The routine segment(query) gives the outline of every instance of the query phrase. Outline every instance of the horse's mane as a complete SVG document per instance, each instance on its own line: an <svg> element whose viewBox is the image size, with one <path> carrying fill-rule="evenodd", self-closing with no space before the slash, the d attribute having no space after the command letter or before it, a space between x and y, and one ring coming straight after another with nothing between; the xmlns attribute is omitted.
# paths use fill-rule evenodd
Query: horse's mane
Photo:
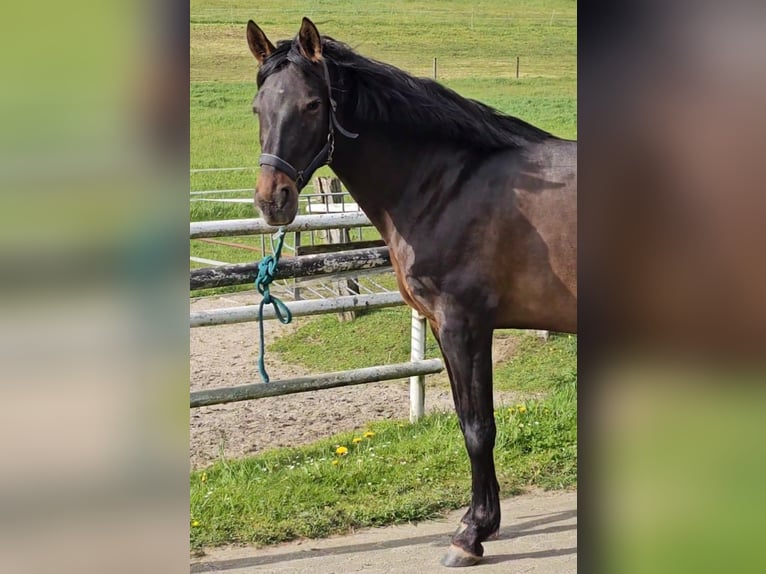
<svg viewBox="0 0 766 574"><path fill-rule="evenodd" d="M348 111L359 125L382 124L394 127L402 132L467 143L480 149L518 148L529 142L538 142L555 136L520 119L506 115L480 102L465 98L431 79L414 77L390 65L361 56L346 45L328 37L322 37L323 54L332 77L333 95L341 107ZM292 41L281 41L259 69L257 83L259 88L267 77L291 61L316 74L316 66L300 55L297 45Z"/></svg>

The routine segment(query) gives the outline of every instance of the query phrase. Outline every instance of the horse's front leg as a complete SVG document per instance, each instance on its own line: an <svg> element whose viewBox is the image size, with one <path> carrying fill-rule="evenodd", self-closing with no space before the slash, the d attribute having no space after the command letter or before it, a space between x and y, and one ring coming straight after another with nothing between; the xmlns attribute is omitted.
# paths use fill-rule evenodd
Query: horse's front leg
<svg viewBox="0 0 766 574"><path fill-rule="evenodd" d="M487 327L490 323L482 317L459 315L446 316L442 324L434 329L447 365L456 409L470 461L472 476L472 502L452 540L450 548L443 561L445 566L469 566L477 563L483 554L482 543L496 533L500 523L499 487L496 477L493 455L496 431L494 416L492 388L492 366L491 355L492 329Z"/></svg>

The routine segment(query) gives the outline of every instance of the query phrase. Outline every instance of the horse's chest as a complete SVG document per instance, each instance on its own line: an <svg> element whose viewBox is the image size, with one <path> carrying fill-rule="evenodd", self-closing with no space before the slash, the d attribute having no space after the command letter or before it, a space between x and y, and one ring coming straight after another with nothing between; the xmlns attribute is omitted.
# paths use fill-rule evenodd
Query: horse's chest
<svg viewBox="0 0 766 574"><path fill-rule="evenodd" d="M435 285L429 285L433 280L422 277L420 273L415 272L415 263L412 248L408 246L393 242L389 246L389 250L393 269L396 275L399 289L405 302L424 316L433 319L433 296L435 292Z"/></svg>

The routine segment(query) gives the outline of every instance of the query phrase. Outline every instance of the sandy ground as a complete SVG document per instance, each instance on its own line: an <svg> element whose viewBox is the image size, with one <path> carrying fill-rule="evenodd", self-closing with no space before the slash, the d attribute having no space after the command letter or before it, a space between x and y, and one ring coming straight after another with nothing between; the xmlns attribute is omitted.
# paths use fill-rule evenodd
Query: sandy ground
<svg viewBox="0 0 766 574"><path fill-rule="evenodd" d="M439 564L463 511L458 511L441 520L360 531L351 535L318 540L304 540L267 548L233 547L209 550L204 557L192 561L190 573L224 572L231 574L258 572L302 574L333 574L359 572L371 574L424 574L453 572ZM547 574L571 574L576 572L577 542L577 520L576 491L543 492L537 491L502 501L503 520L498 539L484 543L485 556L481 563L466 571L477 574L522 573Z"/></svg>
<svg viewBox="0 0 766 574"><path fill-rule="evenodd" d="M371 421L390 419L407 419L409 415L409 384L407 380L377 383L192 409L190 417L190 465L192 469L204 467L222 456L233 458L254 454L270 448L303 444L344 431L362 429ZM258 327L256 323L239 324L191 329L190 344L191 390L237 385L259 381L257 362ZM454 409L446 374L427 377L426 412L450 410ZM249 293L192 300L189 307L192 311L244 305L259 302L259 296ZM272 380L311 374L298 367L280 362L276 353L267 353L267 369ZM297 318L289 326L273 321L265 322L267 341L291 331L301 324L301 318ZM494 352L496 362L513 354L512 339L497 339ZM513 404L522 398L518 393L496 392L495 404Z"/></svg>

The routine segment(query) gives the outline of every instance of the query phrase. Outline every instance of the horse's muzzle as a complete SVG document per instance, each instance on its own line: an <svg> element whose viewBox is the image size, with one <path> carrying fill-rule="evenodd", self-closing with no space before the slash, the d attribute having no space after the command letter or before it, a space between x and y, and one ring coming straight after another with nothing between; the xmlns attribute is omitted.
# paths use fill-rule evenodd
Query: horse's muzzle
<svg viewBox="0 0 766 574"><path fill-rule="evenodd" d="M285 225L291 223L297 214L298 206L298 192L296 183L285 174L269 166L262 166L256 186L255 201L265 220L270 225Z"/></svg>

